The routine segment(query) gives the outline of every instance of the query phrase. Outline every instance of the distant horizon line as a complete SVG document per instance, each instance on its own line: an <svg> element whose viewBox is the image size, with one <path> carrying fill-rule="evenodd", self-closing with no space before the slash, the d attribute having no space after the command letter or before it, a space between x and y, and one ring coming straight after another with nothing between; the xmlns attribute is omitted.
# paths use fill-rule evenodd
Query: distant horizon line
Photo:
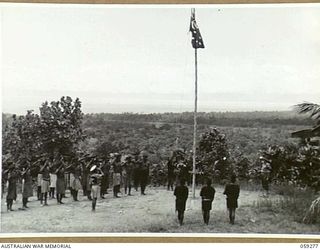
<svg viewBox="0 0 320 250"><path fill-rule="evenodd" d="M194 113L194 111L182 111L178 112L174 111L152 112L137 112L133 111L105 112L84 112L82 111L84 115L101 114L120 114L118 115L125 114L145 115L152 114L175 114L190 113ZM236 111L229 110L223 111L197 111L198 114L215 113L292 113L301 116L301 114L299 114L293 110L287 109L289 110L256 110L248 111L250 110ZM3 112L2 110L2 114L7 115L17 115L22 116L26 114L29 110L25 110L25 114L23 114L15 112ZM35 113L39 113L38 112L34 112L34 110L30 109Z"/></svg>

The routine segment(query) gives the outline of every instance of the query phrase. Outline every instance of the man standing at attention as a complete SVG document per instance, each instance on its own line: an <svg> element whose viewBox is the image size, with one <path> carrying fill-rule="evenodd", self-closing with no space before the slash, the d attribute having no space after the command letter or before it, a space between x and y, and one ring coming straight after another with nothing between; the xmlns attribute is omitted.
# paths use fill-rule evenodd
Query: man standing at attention
<svg viewBox="0 0 320 250"><path fill-rule="evenodd" d="M124 168L125 175L126 177L124 183L125 194L127 194L127 189L128 191L128 195L131 195L132 182L133 176L134 163L132 161L132 157L131 155L127 155L125 159Z"/></svg>
<svg viewBox="0 0 320 250"><path fill-rule="evenodd" d="M145 195L145 190L148 183L149 173L150 166L150 162L148 161L148 157L147 153L143 152L142 155L142 160L140 168L140 176L141 194L144 195Z"/></svg>
<svg viewBox="0 0 320 250"><path fill-rule="evenodd" d="M48 205L47 201L49 189L50 183L50 173L48 163L48 161L47 160L44 164L44 165L40 170L41 175L42 173L41 188L41 197L40 201L43 206L47 206ZM43 202L43 198L44 200L44 205Z"/></svg>
<svg viewBox="0 0 320 250"><path fill-rule="evenodd" d="M203 187L202 188L200 192L200 195L202 199L202 210L204 223L208 225L210 217L210 211L212 208L212 203L214 199L215 194L215 190L211 185L211 179L206 179L206 185Z"/></svg>
<svg viewBox="0 0 320 250"><path fill-rule="evenodd" d="M234 175L232 175L231 179L231 183L227 184L225 187L224 193L222 193L228 197L226 197L227 201L227 208L229 211L229 215L230 223L233 224L234 224L235 218L235 211L238 206L238 202L237 201L239 196L240 190L240 189L239 185L235 183L236 181L236 176Z"/></svg>
<svg viewBox="0 0 320 250"><path fill-rule="evenodd" d="M180 180L180 185L176 187L174 191L174 195L176 196L176 211L178 211L178 216L179 224L181 225L183 224L185 207L186 207L186 203L188 196L188 189L185 185L185 180L183 179Z"/></svg>

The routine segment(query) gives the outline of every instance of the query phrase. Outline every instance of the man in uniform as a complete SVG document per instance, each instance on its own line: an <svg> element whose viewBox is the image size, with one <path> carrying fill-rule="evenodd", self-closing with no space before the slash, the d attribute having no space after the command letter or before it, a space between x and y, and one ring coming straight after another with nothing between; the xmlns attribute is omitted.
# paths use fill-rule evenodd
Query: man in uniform
<svg viewBox="0 0 320 250"><path fill-rule="evenodd" d="M62 198L64 197L66 187L65 182L65 171L64 162L60 160L58 164L60 165L57 169L55 173L56 173L57 177L56 189L57 203L60 204L65 204L62 202Z"/></svg>
<svg viewBox="0 0 320 250"><path fill-rule="evenodd" d="M70 169L70 190L74 201L78 201L78 192L81 188L81 182L80 178L81 172L81 168L79 164L80 164L75 158Z"/></svg>
<svg viewBox="0 0 320 250"><path fill-rule="evenodd" d="M49 196L51 199L55 199L55 192L57 179L57 175L55 174L55 170L53 166L50 169L50 187Z"/></svg>
<svg viewBox="0 0 320 250"><path fill-rule="evenodd" d="M121 198L117 195L120 193L121 179L122 168L121 163L121 155L118 153L116 153L112 155L111 160L111 166L113 174L112 173L113 179L113 194L115 198Z"/></svg>
<svg viewBox="0 0 320 250"><path fill-rule="evenodd" d="M141 194L144 195L145 195L145 191L148 181L149 176L150 162L148 160L148 156L146 152L143 152L142 155L142 159L140 167L140 176Z"/></svg>
<svg viewBox="0 0 320 250"><path fill-rule="evenodd" d="M44 166L39 170L40 174L42 174L41 187L41 196L40 203L44 206L48 206L47 200L48 196L49 189L50 183L50 173L48 164L49 164L47 160L44 164ZM43 198L44 200L44 205L43 202Z"/></svg>
<svg viewBox="0 0 320 250"><path fill-rule="evenodd" d="M21 175L22 175L22 205L23 205L22 209L28 208L27 204L28 202L28 198L33 196L32 181L31 173L30 168L30 162L27 162L25 167L24 170Z"/></svg>
<svg viewBox="0 0 320 250"><path fill-rule="evenodd" d="M212 203L214 199L215 194L215 190L211 185L211 179L208 178L206 181L206 186L202 187L201 192L200 190L200 195L202 199L202 210L204 223L208 225L210 217L210 211L212 208Z"/></svg>
<svg viewBox="0 0 320 250"><path fill-rule="evenodd" d="M102 170L95 165L90 168L90 177L91 181L90 182L91 188L92 206L92 211L94 212L95 210L98 196L100 196L101 182L103 175L103 174Z"/></svg>
<svg viewBox="0 0 320 250"><path fill-rule="evenodd" d="M139 158L139 153L136 153L134 157L134 161L132 162L134 162L133 177L134 187L137 192L138 190L138 188L140 184L140 168L141 162Z"/></svg>
<svg viewBox="0 0 320 250"><path fill-rule="evenodd" d="M271 168L270 164L267 160L267 159L261 156L259 159L260 159L261 165L261 182L263 190L264 190L263 195L264 197L268 197L269 193L269 186L270 178Z"/></svg>
<svg viewBox="0 0 320 250"><path fill-rule="evenodd" d="M130 154L125 157L124 169L124 173L126 177L124 181L124 184L125 194L127 194L127 190L128 190L128 194L130 197L131 193L132 183L133 176L134 164L132 160L132 156Z"/></svg>
<svg viewBox="0 0 320 250"><path fill-rule="evenodd" d="M107 191L109 184L108 182L109 178L109 165L107 161L108 160L104 160L100 162L100 168L103 174L101 181L101 187L100 196L103 200L105 198L104 195L108 193Z"/></svg>
<svg viewBox="0 0 320 250"><path fill-rule="evenodd" d="M185 185L185 180L183 179L180 180L180 185L177 185L174 191L174 195L176 196L176 211L178 211L178 216L179 224L181 225L183 224L184 216L184 212L186 207L186 203L188 196L188 189Z"/></svg>
<svg viewBox="0 0 320 250"><path fill-rule="evenodd" d="M237 176L233 175L231 177L231 183L227 184L225 187L225 189L223 194L227 196L226 198L227 200L227 208L229 211L229 215L230 223L233 224L234 224L235 218L235 213L237 206L238 208L238 203L237 201L239 196L240 190L240 186L234 182L236 182L236 177Z"/></svg>
<svg viewBox="0 0 320 250"><path fill-rule="evenodd" d="M13 163L11 162L10 162L8 167L9 169L7 173L8 186L7 191L7 195L6 199L7 203L7 211L13 211L12 207L13 203L13 200L16 200L17 196L17 190L16 186L18 175L18 173Z"/></svg>

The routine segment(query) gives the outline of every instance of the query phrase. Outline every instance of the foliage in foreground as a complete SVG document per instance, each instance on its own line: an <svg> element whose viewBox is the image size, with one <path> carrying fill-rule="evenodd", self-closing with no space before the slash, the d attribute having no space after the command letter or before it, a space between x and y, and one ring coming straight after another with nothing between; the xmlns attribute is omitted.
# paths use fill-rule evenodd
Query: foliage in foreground
<svg viewBox="0 0 320 250"><path fill-rule="evenodd" d="M52 158L57 155L64 156L75 154L77 150L77 145L83 138L81 123L82 122L83 114L81 111L81 103L79 99L77 99L73 102L71 97L63 97L58 101L53 101L49 104L48 102L44 102L40 108L40 115L32 113L34 112L29 110L25 116L19 116L13 115L11 123L6 123L3 134L3 162L5 163L10 161L16 163L20 162L22 164L27 161L34 162L40 159L48 158Z"/></svg>

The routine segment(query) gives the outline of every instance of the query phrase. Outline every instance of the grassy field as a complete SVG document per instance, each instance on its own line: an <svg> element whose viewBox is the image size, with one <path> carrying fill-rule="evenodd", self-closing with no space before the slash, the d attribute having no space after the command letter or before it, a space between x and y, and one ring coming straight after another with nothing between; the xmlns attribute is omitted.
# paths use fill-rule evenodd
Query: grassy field
<svg viewBox="0 0 320 250"><path fill-rule="evenodd" d="M236 213L236 222L233 226L229 224L224 195L222 187L216 187L216 195L213 205L209 226L203 225L201 210L201 201L199 197L199 189L196 190L196 199L189 198L187 202L187 209L185 213L185 222L183 226L179 226L175 212L174 205L175 198L172 191L167 191L164 187L156 188L148 187L146 196L142 196L137 192L133 191L133 196L124 196L118 199L111 198L111 194L106 195L106 199L98 201L96 212L91 212L91 202L80 194L80 202L75 202L68 198L64 199L65 205L58 205L56 200L49 200L49 206L42 208L37 200L32 196L28 210L22 211L18 209L21 205L21 195L13 206L15 211L7 212L5 202L2 198L1 211L1 229L3 233L25 233L84 232L107 233L117 232L126 233L144 232L153 233L260 233L285 234L319 234L320 230L319 224L313 225L307 225L299 223L299 219L290 211L290 201L284 196L273 194L267 198L261 197L260 191L241 190L239 201L239 207ZM189 197L193 196L190 191Z"/></svg>

